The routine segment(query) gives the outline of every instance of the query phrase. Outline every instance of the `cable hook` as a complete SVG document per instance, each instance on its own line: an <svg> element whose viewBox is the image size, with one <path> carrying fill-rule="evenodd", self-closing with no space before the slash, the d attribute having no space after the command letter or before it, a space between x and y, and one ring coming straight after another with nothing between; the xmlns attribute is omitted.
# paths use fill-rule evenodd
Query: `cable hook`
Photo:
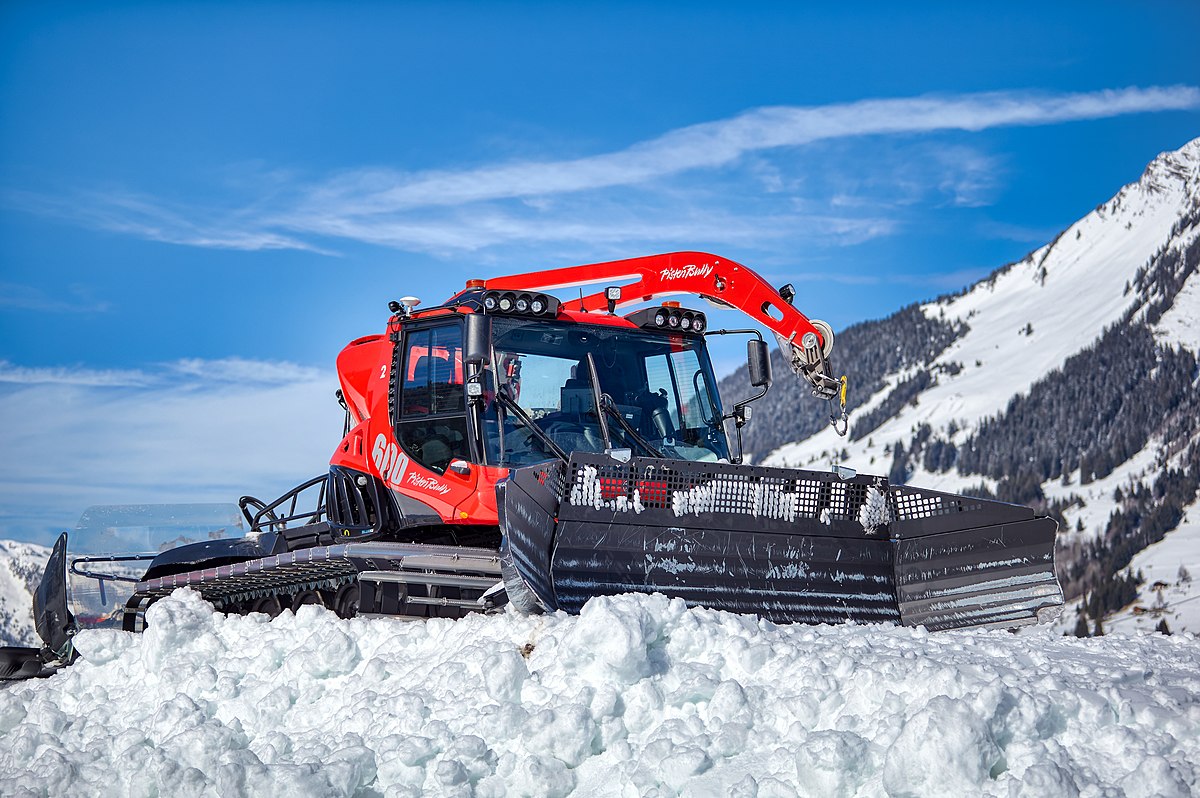
<svg viewBox="0 0 1200 798"><path fill-rule="evenodd" d="M843 375L839 381L840 388L838 395L840 402L840 417L836 409L832 409L834 406L833 397L830 397L829 402L831 409L829 420L837 435L841 437L846 437L848 430L848 413L846 407L846 402L848 383L847 375Z"/></svg>

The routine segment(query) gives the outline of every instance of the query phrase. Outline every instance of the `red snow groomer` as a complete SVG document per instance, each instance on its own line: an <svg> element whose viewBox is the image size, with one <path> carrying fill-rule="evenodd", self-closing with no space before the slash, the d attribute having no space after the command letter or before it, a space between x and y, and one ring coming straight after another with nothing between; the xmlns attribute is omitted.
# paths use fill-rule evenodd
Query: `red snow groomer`
<svg viewBox="0 0 1200 798"><path fill-rule="evenodd" d="M844 426L845 386L831 371L832 331L793 308L791 287L776 290L746 266L708 253L682 252L475 281L440 306L422 309L412 296L393 303L385 332L351 341L336 361L347 425L327 472L270 503L241 498L246 533L192 542L138 555L68 556L63 534L35 603L44 661L66 661L76 622L67 607L67 578L96 580L123 603L115 615L129 631L142 628L146 607L178 587L192 587L224 612L273 612L319 602L342 615L458 616L511 603L523 612L578 611L591 596L655 591L699 605L790 622L888 621L937 629L1031 624L1063 603L1054 568L1055 521L1018 506L890 484L883 476L741 465L740 430L771 383L767 347L758 329L710 331L705 313L660 298L679 295L737 309L774 334L791 368L836 409L832 420ZM705 343L706 335L749 333L748 366L756 395L724 411ZM565 301L549 292L587 285L603 290ZM114 617L102 607L88 611L94 617ZM726 422L738 433L732 452Z"/></svg>

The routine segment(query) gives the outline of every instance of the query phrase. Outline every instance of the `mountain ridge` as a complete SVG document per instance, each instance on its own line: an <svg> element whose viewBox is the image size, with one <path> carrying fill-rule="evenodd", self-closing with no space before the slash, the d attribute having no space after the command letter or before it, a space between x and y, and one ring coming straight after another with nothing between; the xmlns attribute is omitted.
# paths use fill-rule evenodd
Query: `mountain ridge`
<svg viewBox="0 0 1200 798"><path fill-rule="evenodd" d="M1137 573L1123 573L1138 552L1180 526L1195 498L1200 461L1200 274L1200 138L1154 159L1137 179L1041 247L957 293L903 309L887 318L852 326L839 335L834 357L864 398L851 412L849 437L840 439L825 423L825 408L797 390L775 390L756 407L754 419L769 422L744 432L748 451L763 464L815 468L837 463L929 488L984 495L1033 506L1060 519L1059 568L1068 597L1087 598L1098 617L1130 603L1138 597ZM744 395L744 374L734 374L720 384L724 397Z"/></svg>

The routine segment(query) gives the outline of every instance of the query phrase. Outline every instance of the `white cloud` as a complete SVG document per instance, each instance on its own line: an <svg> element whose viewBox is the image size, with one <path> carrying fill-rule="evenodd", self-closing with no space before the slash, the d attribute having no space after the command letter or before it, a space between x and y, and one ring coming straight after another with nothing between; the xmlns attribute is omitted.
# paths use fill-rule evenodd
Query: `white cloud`
<svg viewBox="0 0 1200 798"><path fill-rule="evenodd" d="M58 366L54 367L20 367L6 361L0 361L0 383L31 385L69 385L99 387L134 387L148 385L154 380L151 376L139 370L118 369L102 370L81 367Z"/></svg>
<svg viewBox="0 0 1200 798"><path fill-rule="evenodd" d="M1010 92L873 100L814 107L769 107L753 109L732 118L684 127L615 152L569 160L504 164L460 171L433 171L409 174L386 170L350 171L310 190L297 218L304 218L307 210L319 215L332 206L349 216L367 216L436 205L458 205L489 200L568 193L639 184L682 172L724 166L749 153L855 136L956 130L977 131L993 127L1050 124L1144 112L1195 108L1200 106L1200 89L1189 86L1132 88L1085 93L1046 95Z"/></svg>
<svg viewBox="0 0 1200 798"><path fill-rule="evenodd" d="M618 240L625 244L707 241L715 245L815 235L831 236L841 244L892 233L899 221L879 209L927 201L932 188L944 203L963 206L986 205L995 187L997 164L991 156L963 146L937 148L934 157L893 165L865 178L855 160L832 164L796 157L805 146L874 137L1052 124L1130 114L1200 108L1200 87L1172 86L1065 93L1002 92L881 99L808 107L775 106L752 109L733 117L680 128L618 150L570 159L513 161L470 168L403 172L385 168L356 168L308 184L287 172L252 166L263 185L244 180L235 188L243 197L218 207L189 207L125 189L91 192L65 200L7 193L11 206L70 218L87 225L159 241L206 247L245 249L301 249L331 254L330 240L347 240L442 255L508 245L559 244L583 240L599 246ZM848 170L844 181L826 180L825 195L805 197L803 213L792 205L806 185L805 172L841 169ZM814 206L828 224L812 225Z"/></svg>
<svg viewBox="0 0 1200 798"><path fill-rule="evenodd" d="M68 285L58 296L50 296L46 292L31 286L13 283L0 282L0 307L54 313L101 313L109 311L112 305L105 301L96 299L90 286L79 284Z"/></svg>
<svg viewBox="0 0 1200 798"><path fill-rule="evenodd" d="M328 378L329 374L319 369L301 366L287 362L269 362L233 357L218 360L184 359L167 365L170 369L179 374L197 378L205 382L216 381L255 385L283 385L291 383L304 383L317 382Z"/></svg>
<svg viewBox="0 0 1200 798"><path fill-rule="evenodd" d="M287 364L232 360L204 362L192 360L135 372L111 372L64 369L19 369L5 363L0 374L25 376L0 387L0 450L6 454L0 465L0 537L24 537L72 526L84 508L93 504L210 501L234 501L246 492L269 499L309 477L323 472L342 432L342 412L332 395L338 384L334 373Z"/></svg>
<svg viewBox="0 0 1200 798"><path fill-rule="evenodd" d="M191 358L160 364L153 369L95 369L79 366L22 367L0 359L0 383L32 385L68 385L98 387L154 387L165 388L192 386L207 386L217 383L234 383L244 385L274 385L315 382L329 377L324 371L287 362L262 361L232 357L214 360Z"/></svg>

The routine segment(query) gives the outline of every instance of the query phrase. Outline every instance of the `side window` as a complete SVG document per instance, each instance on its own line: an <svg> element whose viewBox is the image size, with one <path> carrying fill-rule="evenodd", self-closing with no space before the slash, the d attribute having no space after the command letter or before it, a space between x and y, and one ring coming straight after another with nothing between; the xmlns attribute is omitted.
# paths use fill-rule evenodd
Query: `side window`
<svg viewBox="0 0 1200 798"><path fill-rule="evenodd" d="M410 331L405 335L402 367L403 381L401 391L397 438L414 460L435 471L444 472L451 459L470 459L465 413L465 401L461 324L453 324Z"/></svg>
<svg viewBox="0 0 1200 798"><path fill-rule="evenodd" d="M402 393L401 415L406 417L412 414L433 414L464 411L463 367L462 358L462 329L459 324L430 328L409 333L405 340L406 352Z"/></svg>

